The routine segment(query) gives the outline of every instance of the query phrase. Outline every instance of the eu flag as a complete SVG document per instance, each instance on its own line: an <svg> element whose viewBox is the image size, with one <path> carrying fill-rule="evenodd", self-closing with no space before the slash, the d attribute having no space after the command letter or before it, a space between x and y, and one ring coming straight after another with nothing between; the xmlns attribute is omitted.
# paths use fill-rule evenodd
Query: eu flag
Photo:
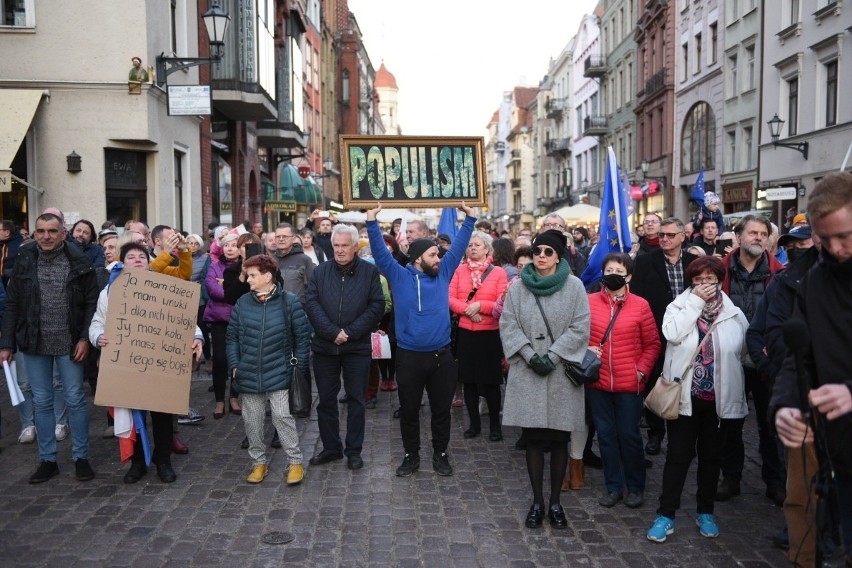
<svg viewBox="0 0 852 568"><path fill-rule="evenodd" d="M611 252L629 252L631 245L630 229L627 219L627 205L621 178L618 172L618 167L612 147L608 147L606 168L603 193L601 199L601 213L598 231L600 238L591 255L587 266L580 278L587 288L602 277L603 259Z"/></svg>
<svg viewBox="0 0 852 568"><path fill-rule="evenodd" d="M701 209L705 204L704 198L705 192L704 172L702 167L694 185L691 192L691 199L695 201Z"/></svg>
<svg viewBox="0 0 852 568"><path fill-rule="evenodd" d="M442 213L437 228L437 234L447 234L453 241L458 233L457 216L457 209L453 208L443 208Z"/></svg>

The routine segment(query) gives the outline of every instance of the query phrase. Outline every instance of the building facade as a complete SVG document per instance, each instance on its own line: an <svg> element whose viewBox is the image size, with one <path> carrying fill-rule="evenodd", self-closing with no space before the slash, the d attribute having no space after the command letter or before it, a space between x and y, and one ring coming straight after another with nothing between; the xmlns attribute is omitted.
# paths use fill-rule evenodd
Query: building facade
<svg viewBox="0 0 852 568"><path fill-rule="evenodd" d="M540 161L540 181L537 199L540 216L576 202L577 196L573 189L573 166L572 153L573 131L573 53L576 38L572 38L563 49L557 58L550 61L547 75L541 84L539 112L540 119L537 123L537 131L542 142L543 155Z"/></svg>
<svg viewBox="0 0 852 568"><path fill-rule="evenodd" d="M602 185L602 149L598 141L607 134L607 119L601 108L597 73L588 73L587 68L602 69L604 60L601 55L601 49L599 19L598 15L584 15L575 38L572 62L573 96L571 112L574 114L572 150L574 183L572 189L573 197L572 202L585 201L593 205L599 205Z"/></svg>

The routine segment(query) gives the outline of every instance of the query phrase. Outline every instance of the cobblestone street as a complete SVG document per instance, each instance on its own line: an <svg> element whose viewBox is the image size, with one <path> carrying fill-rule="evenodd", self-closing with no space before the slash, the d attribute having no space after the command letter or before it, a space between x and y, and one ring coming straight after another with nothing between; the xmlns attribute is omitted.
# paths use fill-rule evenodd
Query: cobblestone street
<svg viewBox="0 0 852 568"><path fill-rule="evenodd" d="M525 529L523 521L532 499L522 451L513 448L519 432L507 427L504 442L488 442L487 434L468 441L461 437L467 421L464 408L454 408L452 438L449 452L456 474L444 478L432 473L428 437L429 407L422 408L423 439L422 470L407 479L393 475L403 455L398 424L392 417L397 393L380 392L377 410L368 410L363 470L348 471L345 460L313 468L306 461L320 449L315 415L298 421L307 472L304 483L290 488L282 483L285 464L281 450L273 450L270 474L260 486L245 483L251 462L240 444L244 434L241 418L232 415L212 420L213 395L208 393L209 374L196 372L192 385L192 406L208 417L196 426L181 426L181 438L190 446L190 454L171 458L179 479L173 484L161 484L153 470L136 485L125 485L116 441L100 438L107 422L105 409L91 405L91 462L98 475L92 482L76 482L70 455L70 438L58 443L60 475L41 486L26 483L37 465L37 445L18 445L18 414L2 396L2 437L0 441L0 557L4 566L450 566L570 566L615 567L785 566L785 557L768 539L783 526L782 512L763 496L753 414L746 426L746 465L742 496L715 508L721 536L712 540L700 536L695 525L694 474L690 474L675 532L664 545L647 541L644 535L655 517L664 453L652 458L644 507L633 511L622 504L607 510L596 503L604 484L601 470L586 469L586 489L561 494L570 527L564 531ZM285 545L264 544L260 537L274 530L293 534L295 540Z"/></svg>

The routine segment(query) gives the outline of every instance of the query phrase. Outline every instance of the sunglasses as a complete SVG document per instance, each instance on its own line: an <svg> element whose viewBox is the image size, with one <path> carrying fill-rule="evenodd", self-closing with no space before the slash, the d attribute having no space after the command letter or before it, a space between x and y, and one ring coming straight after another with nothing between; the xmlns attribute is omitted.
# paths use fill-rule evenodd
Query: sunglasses
<svg viewBox="0 0 852 568"><path fill-rule="evenodd" d="M664 238L671 239L673 239L677 237L677 236L683 234L681 233L673 233L661 232L657 234L660 239Z"/></svg>
<svg viewBox="0 0 852 568"><path fill-rule="evenodd" d="M537 246L532 249L533 256L539 256L543 254L547 257L552 257L555 253L554 249L547 247Z"/></svg>

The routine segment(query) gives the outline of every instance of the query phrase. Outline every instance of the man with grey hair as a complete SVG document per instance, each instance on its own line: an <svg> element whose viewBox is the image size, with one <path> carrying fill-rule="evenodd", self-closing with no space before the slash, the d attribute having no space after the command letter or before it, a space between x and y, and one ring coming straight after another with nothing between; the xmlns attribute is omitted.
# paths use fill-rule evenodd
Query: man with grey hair
<svg viewBox="0 0 852 568"><path fill-rule="evenodd" d="M365 421L365 395L372 359L371 333L377 326L384 313L385 301L377 268L356 255L359 237L355 227L339 224L332 229L333 262L323 262L313 271L305 297L305 309L315 332L312 342L313 366L319 398L317 409L318 423L324 450L310 459L310 465L319 465L347 457L349 469L357 470L363 467L362 450ZM341 384L341 373L347 402L347 430L344 447L340 437L337 397Z"/></svg>
<svg viewBox="0 0 852 568"><path fill-rule="evenodd" d="M298 296L304 305L305 299L305 293L311 278L315 265L309 256L304 253L301 244L297 241L297 237L294 227L288 223L280 223L275 230L275 242L277 246L274 256L278 263L283 282L283 289Z"/></svg>

